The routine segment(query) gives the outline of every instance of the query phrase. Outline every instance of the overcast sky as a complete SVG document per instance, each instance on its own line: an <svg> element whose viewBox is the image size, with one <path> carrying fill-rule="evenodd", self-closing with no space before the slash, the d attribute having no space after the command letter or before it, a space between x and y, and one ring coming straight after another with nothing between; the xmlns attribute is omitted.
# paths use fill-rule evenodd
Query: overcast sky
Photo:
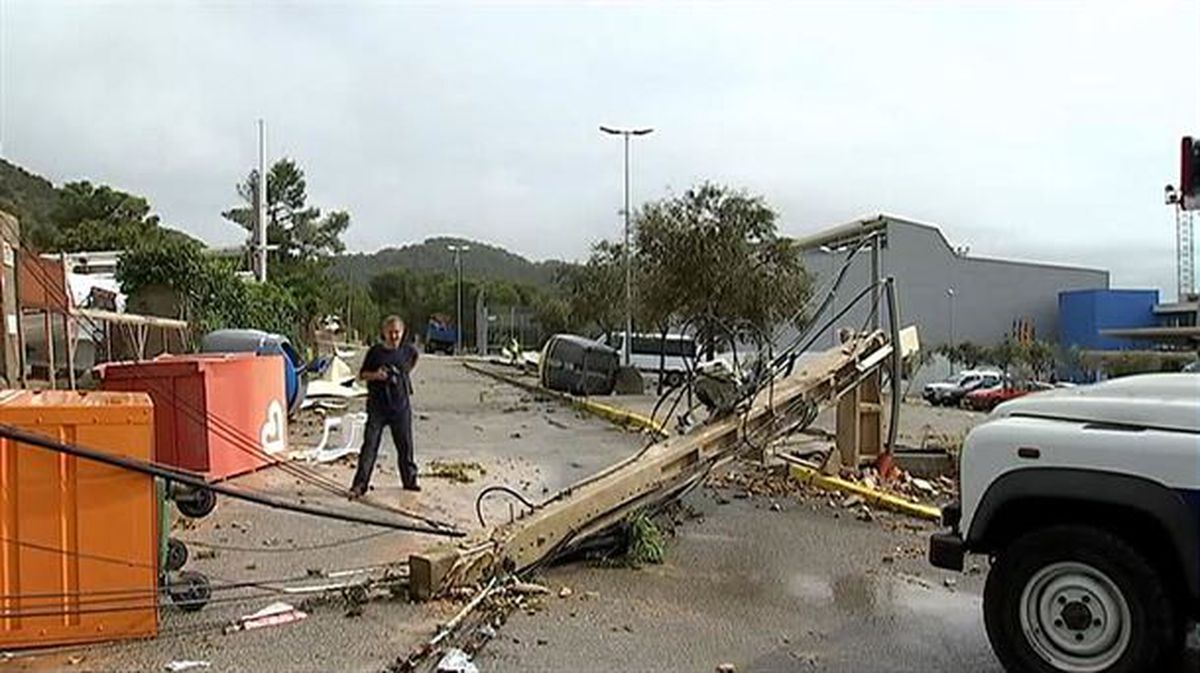
<svg viewBox="0 0 1200 673"><path fill-rule="evenodd" d="M0 155L58 182L86 178L147 196L166 222L217 244L238 242L241 233L218 214L236 201L234 185L255 163L257 117L269 122L269 155L294 157L308 173L311 203L352 212L349 248L366 251L448 233L492 242L533 258L581 258L594 240L619 235L622 157L619 139L601 135L597 124L654 126L655 134L634 141L634 202L658 198L708 178L760 193L780 212L782 232L796 236L880 210L939 225L953 244L971 246L972 253L1107 267L1116 286L1174 289L1174 215L1161 199L1164 184L1177 182L1179 136L1200 133L1200 2L1029 3L533 4L55 2L0 0Z"/></svg>

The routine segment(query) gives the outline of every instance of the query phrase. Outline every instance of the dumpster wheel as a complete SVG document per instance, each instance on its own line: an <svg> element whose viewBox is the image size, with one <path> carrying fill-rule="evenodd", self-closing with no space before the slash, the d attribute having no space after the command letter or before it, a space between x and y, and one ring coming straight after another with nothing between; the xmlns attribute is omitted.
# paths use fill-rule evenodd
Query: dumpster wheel
<svg viewBox="0 0 1200 673"><path fill-rule="evenodd" d="M199 572L185 571L178 574L174 579L168 580L167 593L173 603L186 612L195 612L203 608L210 600L212 591L208 578Z"/></svg>
<svg viewBox="0 0 1200 673"><path fill-rule="evenodd" d="M212 512L216 505L216 494L211 490L202 488L193 490L185 496L178 498L176 504L180 512L190 518L202 518Z"/></svg>
<svg viewBox="0 0 1200 673"><path fill-rule="evenodd" d="M167 542L166 565L166 570L172 572L182 570L186 563L189 557L189 551L185 543L180 540L171 537Z"/></svg>

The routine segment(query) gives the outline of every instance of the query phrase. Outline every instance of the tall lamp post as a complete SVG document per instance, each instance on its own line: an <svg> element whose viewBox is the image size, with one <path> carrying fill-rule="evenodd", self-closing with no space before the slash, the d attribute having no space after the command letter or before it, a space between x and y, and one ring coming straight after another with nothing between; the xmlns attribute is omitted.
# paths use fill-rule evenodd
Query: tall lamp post
<svg viewBox="0 0 1200 673"><path fill-rule="evenodd" d="M462 253L469 251L469 246L465 245L447 245L447 250L451 251L454 255L454 261L456 272L456 342L455 353L460 355L462 348L463 323L462 306Z"/></svg>
<svg viewBox="0 0 1200 673"><path fill-rule="evenodd" d="M955 344L954 325L954 300L955 292L953 288L947 288L946 292L948 299L949 336L949 346L952 352ZM950 373L954 375L954 361L950 358Z"/></svg>
<svg viewBox="0 0 1200 673"><path fill-rule="evenodd" d="M631 136L637 136L646 135L652 132L653 128L631 129L619 129L603 126L599 126L600 130L606 134L623 136L624 142L624 232L623 259L625 270L625 335L623 339L623 362L626 367L631 365L632 313L631 271L630 254L630 211L629 202L630 184L629 161L629 141Z"/></svg>

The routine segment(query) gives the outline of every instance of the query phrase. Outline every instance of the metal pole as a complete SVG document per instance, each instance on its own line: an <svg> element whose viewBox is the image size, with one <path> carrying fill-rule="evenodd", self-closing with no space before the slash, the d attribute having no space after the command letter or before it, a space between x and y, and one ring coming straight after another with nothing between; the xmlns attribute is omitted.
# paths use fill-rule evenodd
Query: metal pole
<svg viewBox="0 0 1200 673"><path fill-rule="evenodd" d="M955 345L954 324L954 314L953 310L954 304L954 288L947 288L948 304L949 332L949 346L952 351ZM954 375L954 361L950 357L950 373Z"/></svg>
<svg viewBox="0 0 1200 673"><path fill-rule="evenodd" d="M457 274L457 288L456 292L457 306L456 352L456 354L461 354L462 348L463 330L464 328L462 310L462 272L461 249L455 249L455 259Z"/></svg>
<svg viewBox="0 0 1200 673"><path fill-rule="evenodd" d="M652 128L629 129L618 129L600 125L600 130L606 134L622 136L624 144L624 234L623 259L625 270L625 336L623 340L622 351L624 365L628 367L631 363L632 313L632 279L630 245L630 171L629 167L630 137L644 135L654 132Z"/></svg>
<svg viewBox="0 0 1200 673"><path fill-rule="evenodd" d="M624 241L623 252L625 271L625 337L623 341L623 360L626 367L631 366L632 314L631 274L630 253L630 219L629 200L630 184L629 161L629 145L630 137L629 133L624 133Z"/></svg>
<svg viewBox="0 0 1200 673"><path fill-rule="evenodd" d="M267 205L266 150L265 124L264 120L258 119L258 176L256 190L256 258L255 269L256 277L259 282L265 282L267 278Z"/></svg>
<svg viewBox="0 0 1200 673"><path fill-rule="evenodd" d="M880 272L880 249L881 235L875 234L871 246L871 279L872 285L871 296L870 319L871 330L876 332L879 328L879 310L880 304L879 289L879 285L881 281Z"/></svg>

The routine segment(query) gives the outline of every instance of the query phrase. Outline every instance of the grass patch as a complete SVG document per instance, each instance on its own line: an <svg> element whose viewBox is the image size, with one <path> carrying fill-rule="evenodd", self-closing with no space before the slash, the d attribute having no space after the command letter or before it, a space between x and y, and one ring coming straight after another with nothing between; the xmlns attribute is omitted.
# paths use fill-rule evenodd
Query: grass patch
<svg viewBox="0 0 1200 673"><path fill-rule="evenodd" d="M434 460L429 463L427 476L435 478L443 478L458 483L472 483L477 477L481 477L487 473L486 469L477 462L447 461L440 461Z"/></svg>

